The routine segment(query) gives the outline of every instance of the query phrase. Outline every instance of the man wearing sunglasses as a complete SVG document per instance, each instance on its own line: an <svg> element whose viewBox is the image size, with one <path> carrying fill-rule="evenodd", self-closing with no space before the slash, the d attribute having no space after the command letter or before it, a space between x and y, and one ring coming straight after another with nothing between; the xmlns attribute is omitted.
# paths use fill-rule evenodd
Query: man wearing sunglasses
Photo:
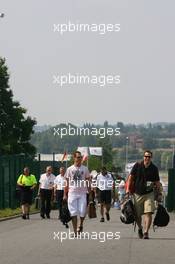
<svg viewBox="0 0 175 264"><path fill-rule="evenodd" d="M154 188L160 189L160 181L158 169L151 161L152 157L152 153L149 149L144 152L144 157L142 161L140 162L135 163L135 164L132 169L129 177L128 186L127 192L130 193L134 185L134 194L133 192L134 199L134 203L137 216L138 234L139 238L149 239L149 232L148 234L152 221L152 213L153 215L155 209L154 196ZM144 215L144 232L143 234L142 225L142 215Z"/></svg>

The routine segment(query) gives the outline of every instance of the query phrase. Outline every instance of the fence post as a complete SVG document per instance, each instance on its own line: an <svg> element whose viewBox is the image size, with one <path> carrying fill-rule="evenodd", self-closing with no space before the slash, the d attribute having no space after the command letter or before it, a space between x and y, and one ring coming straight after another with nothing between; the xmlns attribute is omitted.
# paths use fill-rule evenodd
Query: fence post
<svg viewBox="0 0 175 264"><path fill-rule="evenodd" d="M168 188L167 203L167 210L170 212L174 210L175 210L175 169L173 168L174 169L169 169L168 172Z"/></svg>

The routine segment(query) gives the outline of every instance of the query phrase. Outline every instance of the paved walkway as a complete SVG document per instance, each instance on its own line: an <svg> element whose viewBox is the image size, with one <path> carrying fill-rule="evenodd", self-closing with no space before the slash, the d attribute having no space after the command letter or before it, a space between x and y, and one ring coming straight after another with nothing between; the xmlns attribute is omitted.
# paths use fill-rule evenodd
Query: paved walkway
<svg viewBox="0 0 175 264"><path fill-rule="evenodd" d="M113 208L111 211L111 221L102 223L99 222L100 217L98 212L98 219L86 219L84 232L89 231L89 239L87 234L80 239L71 240L69 239L62 241L58 240L58 232L69 232L56 218L57 214L56 210L52 212L50 220L41 220L38 214L36 215L32 215L30 220L23 220L20 218L6 221L0 223L0 262L6 264L50 264L54 263L75 264L97 264L107 263L128 264L159 264L164 263L171 264L175 264L175 216L171 213L171 222L167 228L160 228L154 233L152 228L150 234L151 240L139 240L131 225L125 225L121 223L119 218L120 212ZM118 234L115 233L120 231L120 240ZM65 237L68 233L62 233ZM107 237L107 231L108 233L108 240ZM99 242L105 240L105 242Z"/></svg>

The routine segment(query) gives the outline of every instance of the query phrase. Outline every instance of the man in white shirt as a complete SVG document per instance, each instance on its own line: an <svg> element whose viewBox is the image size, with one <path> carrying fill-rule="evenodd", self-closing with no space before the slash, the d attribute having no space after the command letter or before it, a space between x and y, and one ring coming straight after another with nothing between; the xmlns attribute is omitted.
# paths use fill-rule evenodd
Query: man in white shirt
<svg viewBox="0 0 175 264"><path fill-rule="evenodd" d="M61 217L61 214L63 198L64 192L64 188L66 185L66 180L64 176L65 176L65 169L64 167L60 167L60 174L56 176L55 180L54 181L54 197L55 197L58 204L59 215L58 219L62 218Z"/></svg>
<svg viewBox="0 0 175 264"><path fill-rule="evenodd" d="M111 204L112 190L114 190L114 180L111 174L107 172L106 167L102 167L101 172L97 177L97 186L100 191L99 192L100 203L101 213L101 218L100 222L104 222L104 208L105 206L106 212L105 211L106 216L108 222L110 219L109 210L110 212Z"/></svg>
<svg viewBox="0 0 175 264"><path fill-rule="evenodd" d="M52 174L52 168L53 167L50 166L46 167L46 173L42 174L40 177L39 184L40 182L38 193L39 196L40 194L41 202L41 207L40 212L41 218L45 219L45 214L48 219L50 218L51 205L51 201L53 193L54 185L55 175Z"/></svg>
<svg viewBox="0 0 175 264"><path fill-rule="evenodd" d="M83 223L85 218L87 207L87 191L90 191L90 175L87 167L83 166L82 163L82 157L81 152L77 151L76 151L73 156L74 156L74 164L67 169L66 174L67 185L65 189L64 190L64 199L67 199L67 195L68 197L68 206L70 213L72 217L72 222L75 236L81 232L83 231ZM77 222L77 218L78 214L80 217L80 221L79 228Z"/></svg>

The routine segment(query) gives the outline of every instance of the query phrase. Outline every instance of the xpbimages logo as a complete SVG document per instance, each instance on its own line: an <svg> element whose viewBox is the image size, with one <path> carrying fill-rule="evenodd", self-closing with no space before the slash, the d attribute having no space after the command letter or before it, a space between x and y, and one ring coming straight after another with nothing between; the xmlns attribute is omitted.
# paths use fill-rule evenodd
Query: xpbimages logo
<svg viewBox="0 0 175 264"><path fill-rule="evenodd" d="M93 127L75 127L68 124L67 126L63 127L55 127L53 128L54 136L59 136L62 138L65 136L99 136L99 138L104 138L107 136L119 136L120 134L120 129L119 127L115 128L111 127L99 127L101 128Z"/></svg>
<svg viewBox="0 0 175 264"><path fill-rule="evenodd" d="M53 30L54 34L55 32L59 33L59 35L63 36L63 34L68 33L83 33L87 32L98 33L99 35L103 35L111 33L115 33L120 32L121 28L121 27L120 23L114 23L116 24L110 23L107 24L103 23L98 23L100 24L94 23L81 23L78 21L74 22L68 21L67 23L55 24L53 24Z"/></svg>
<svg viewBox="0 0 175 264"><path fill-rule="evenodd" d="M110 74L106 75L105 74L97 75L89 75L85 74L81 75L80 74L76 74L66 73L68 74L58 75L53 75L53 85L58 85L56 86L62 87L68 85L85 85L101 87L107 86L114 86L119 85L121 81L120 79L120 75L118 74L114 75Z"/></svg>
<svg viewBox="0 0 175 264"><path fill-rule="evenodd" d="M120 233L121 232L114 232L116 233L110 232L103 232L105 231L98 232L94 231L90 232L84 232L75 235L75 233L70 231L70 228L68 232L54 232L53 235L53 239L56 240L60 241L61 243L66 240L97 240L101 243L103 243L107 241L108 240L114 240L112 239L118 240L121 238Z"/></svg>

